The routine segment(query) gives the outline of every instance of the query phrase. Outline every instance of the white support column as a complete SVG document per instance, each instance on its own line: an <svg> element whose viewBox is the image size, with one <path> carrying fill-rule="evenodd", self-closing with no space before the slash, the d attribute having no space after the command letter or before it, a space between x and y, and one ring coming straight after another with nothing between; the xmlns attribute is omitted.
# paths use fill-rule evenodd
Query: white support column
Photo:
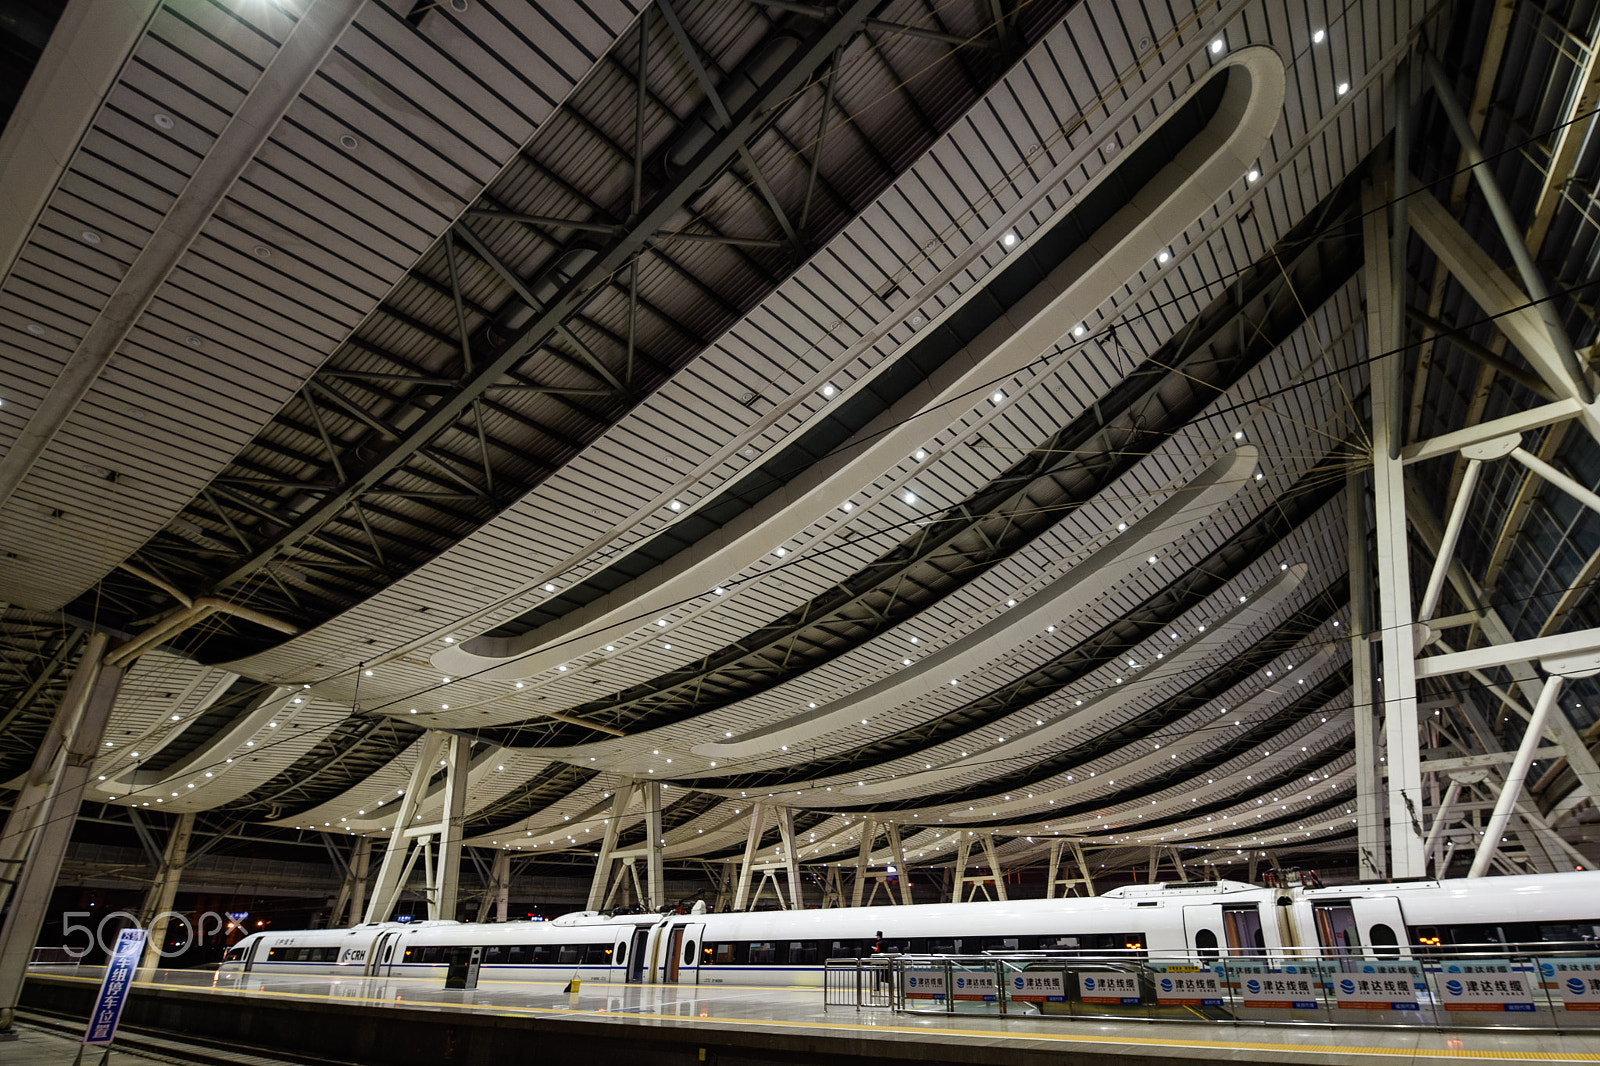
<svg viewBox="0 0 1600 1066"><path fill-rule="evenodd" d="M615 859L614 855L622 824L634 793L635 784L632 778L619 778L615 788L610 816L607 822L585 909L593 911L608 905L608 887L612 887L612 871Z"/></svg>
<svg viewBox="0 0 1600 1066"><path fill-rule="evenodd" d="M892 858L895 864L903 905L913 905L913 888L909 869L906 864L902 840L898 825L892 821L887 823L887 830Z"/></svg>
<svg viewBox="0 0 1600 1066"><path fill-rule="evenodd" d="M966 872L969 864L971 847L971 836L958 836L957 851L953 871L951 899L951 903L959 903L964 901L967 879Z"/></svg>
<svg viewBox="0 0 1600 1066"><path fill-rule="evenodd" d="M657 912L665 905L666 889L664 875L664 841L662 831L662 795L660 781L646 781L642 786L644 795L647 857L647 871L649 895L647 908Z"/></svg>
<svg viewBox="0 0 1600 1066"><path fill-rule="evenodd" d="M471 755L470 741L458 735L450 735L446 757L445 809L441 817L436 893L438 916L445 920L455 920L457 912L467 789Z"/></svg>
<svg viewBox="0 0 1600 1066"><path fill-rule="evenodd" d="M1437 864L1438 855L1437 850L1445 827L1448 823L1451 810L1459 795L1463 783L1457 776L1452 776L1444 796L1436 808L1427 839L1424 845L1425 854L1435 859L1435 876L1443 876Z"/></svg>
<svg viewBox="0 0 1600 1066"><path fill-rule="evenodd" d="M431 835L419 837L417 847L423 859L424 869L425 896L429 920L440 920L439 894Z"/></svg>
<svg viewBox="0 0 1600 1066"><path fill-rule="evenodd" d="M4 908L36 831L42 823L49 798L64 766L66 753L87 701L95 686L109 639L103 634L93 634L85 644L78 664L17 794L0 833L0 912Z"/></svg>
<svg viewBox="0 0 1600 1066"><path fill-rule="evenodd" d="M734 899L733 909L737 912L743 912L747 906L756 856L764 827L765 817L764 804L756 803L751 806L750 820L743 860L740 866L738 883Z"/></svg>
<svg viewBox="0 0 1600 1066"><path fill-rule="evenodd" d="M986 858L991 872L998 897L1000 901L1008 901L1004 882L1004 874L998 859L992 834L985 832L982 841Z"/></svg>
<svg viewBox="0 0 1600 1066"><path fill-rule="evenodd" d="M190 812L179 816L170 833L163 854L161 865L145 897L140 920L148 932L140 967L147 969L157 966L162 956L165 936L170 919L169 913L174 904L177 890L186 861L196 814Z"/></svg>
<svg viewBox="0 0 1600 1066"><path fill-rule="evenodd" d="M43 809L25 861L21 864L4 925L0 930L0 1034L8 1033L12 1028L28 961L41 931L90 772L94 764L123 676L123 668L102 664L66 748L63 765ZM91 662L103 661L104 638L95 635L84 655L95 654Z"/></svg>
<svg viewBox="0 0 1600 1066"><path fill-rule="evenodd" d="M876 833L876 822L870 817L865 817L861 824L861 840L855 870L855 875L852 890L852 907L859 907L863 905L863 896L867 872L869 868L872 846Z"/></svg>
<svg viewBox="0 0 1600 1066"><path fill-rule="evenodd" d="M1089 866L1083 852L1081 843L1077 841L1071 841L1071 847L1085 887L1089 896L1096 895Z"/></svg>
<svg viewBox="0 0 1600 1066"><path fill-rule="evenodd" d="M1388 181L1381 188L1369 183L1364 192L1366 257L1367 345L1371 375L1373 458L1379 609L1383 670L1380 692L1386 727L1390 850L1393 876L1403 878L1424 876L1425 864L1416 684L1416 671L1403 466L1398 433L1403 400L1399 378L1401 325L1395 298L1394 253L1384 206L1390 198Z"/></svg>
<svg viewBox="0 0 1600 1066"><path fill-rule="evenodd" d="M1350 581L1350 641L1352 661L1352 709L1354 724L1356 787L1356 810L1358 822L1358 878L1363 881L1383 880L1386 876L1387 858L1383 829L1383 805L1380 801L1371 640L1371 570L1366 537L1366 498L1361 471L1347 475L1346 526Z"/></svg>
<svg viewBox="0 0 1600 1066"><path fill-rule="evenodd" d="M1054 899L1061 856L1065 841L1058 839L1050 841L1048 856L1048 868L1046 890L1046 899Z"/></svg>
<svg viewBox="0 0 1600 1066"><path fill-rule="evenodd" d="M784 806L777 809L776 813L789 887L789 909L799 910L803 908L803 896L798 859L798 844L794 828L794 808Z"/></svg>
<svg viewBox="0 0 1600 1066"><path fill-rule="evenodd" d="M507 850L502 850L496 854L491 871L491 889L495 910L495 920L500 923L508 921L511 853Z"/></svg>
<svg viewBox="0 0 1600 1066"><path fill-rule="evenodd" d="M372 840L369 836L362 836L357 842L351 865L352 892L346 925L353 926L361 922L364 916L368 875L369 877Z"/></svg>
<svg viewBox="0 0 1600 1066"><path fill-rule="evenodd" d="M1521 793L1527 772L1532 763L1547 721L1559 695L1563 680L1559 674L1553 674L1546 679L1531 719L1527 725L1515 759L1507 772L1505 782L1477 849L1467 877L1474 878L1484 876L1498 848L1511 814Z"/></svg>
<svg viewBox="0 0 1600 1066"><path fill-rule="evenodd" d="M442 742L442 733L429 729L418 743L418 755L406 788L396 806L395 823L391 832L364 920L368 922L387 921L393 912L414 859L412 839L406 835L416 818L417 810L432 774Z"/></svg>

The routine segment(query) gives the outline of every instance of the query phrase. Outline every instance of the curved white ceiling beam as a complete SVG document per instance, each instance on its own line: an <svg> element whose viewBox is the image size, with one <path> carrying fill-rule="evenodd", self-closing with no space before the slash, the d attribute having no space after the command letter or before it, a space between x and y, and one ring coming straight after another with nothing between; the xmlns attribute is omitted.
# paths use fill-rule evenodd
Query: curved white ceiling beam
<svg viewBox="0 0 1600 1066"><path fill-rule="evenodd" d="M825 707L725 740L693 746L694 754L722 758L750 757L780 749L782 745L812 740L864 718L874 718L978 670L1016 648L1018 644L1125 579L1131 571L1153 553L1175 542L1251 480L1258 454L1256 448L1247 445L1218 460L1139 521L1017 609L998 616L961 639Z"/></svg>
<svg viewBox="0 0 1600 1066"><path fill-rule="evenodd" d="M971 773L974 765L1005 763L1022 758L1042 745L1054 743L1106 719L1151 692L1172 686L1176 677L1201 660L1218 653L1224 645L1289 597L1304 579L1309 567L1297 564L1276 575L1243 601L1181 642L1163 647L1160 672L1151 671L1123 685L1108 683L1098 695L1078 701L1072 712L1024 731L992 747L986 737L1008 727L996 722L944 743L945 750L961 746L982 750L978 764L965 758L945 759L940 765L867 783L860 781L864 773L885 774L898 763L917 762L927 755L899 756L890 762L813 782L794 795L809 795L808 804L826 808L840 802L839 797L877 797L910 792L904 812L884 812L874 816L895 820L925 808L917 795ZM1270 686L1239 706L1240 710L1277 698L1285 689ZM1064 785L1052 794L1046 787L1032 790L1039 800L1082 791L1083 785ZM1025 707L1016 713L1025 718L1040 714L1039 707ZM730 795L735 791L701 785L702 791ZM1308 663L1300 671L1281 680L1290 683L1312 665ZM1146 654L1147 666L1156 659ZM1162 630L1170 635L1174 626Z"/></svg>
<svg viewBox="0 0 1600 1066"><path fill-rule="evenodd" d="M695 547L590 604L521 637L501 639L477 638L437 652L432 661L444 674L488 680L530 677L596 651L606 642L638 629L642 620L699 597L773 554L840 501L860 491L973 408L973 397L986 397L993 383L1017 374L1150 264L1169 243L1232 186L1265 147L1280 115L1286 78L1280 56L1268 47L1241 49L1214 69L1230 71L1227 89L1212 121L1088 241L942 369L869 427L869 444L829 470L816 467ZM1171 106L1180 107L1199 87ZM1143 136L1161 127L1153 122Z"/></svg>
<svg viewBox="0 0 1600 1066"><path fill-rule="evenodd" d="M1206 656L1282 602L1298 587L1309 569L1302 563L1277 576L1201 635L1179 646L1179 651L1160 662L1160 669L1126 685L1110 685L1097 699L1090 699L1073 713L1031 728L995 746L983 748L982 759L992 763L1018 759L1042 745L1057 743L1071 734L1114 716L1118 711L1153 692L1175 686L1184 667ZM843 788L845 796L876 797L892 793L926 791L971 771L969 760L951 760L930 770ZM998 724L983 727L972 734L986 737L1005 726ZM1262 694L1269 698L1281 694L1269 691Z"/></svg>

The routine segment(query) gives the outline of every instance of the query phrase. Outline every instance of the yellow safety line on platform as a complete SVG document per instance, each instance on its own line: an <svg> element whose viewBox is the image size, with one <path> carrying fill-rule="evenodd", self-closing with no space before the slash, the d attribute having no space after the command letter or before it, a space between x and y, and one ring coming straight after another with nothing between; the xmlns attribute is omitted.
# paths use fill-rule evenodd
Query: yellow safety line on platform
<svg viewBox="0 0 1600 1066"><path fill-rule="evenodd" d="M1212 1050L1247 1050L1297 1054L1399 1056L1438 1058L1467 1058L1500 1061L1600 1062L1600 1053L1581 1052L1362 1047L1335 1045L1200 1040L1141 1036L1137 1039L1044 1032L1015 1033L1008 1030L936 1029L830 1022L759 1019L608 1010L601 1008L569 1008L414 1001L398 1000L409 1005L496 1014L539 1014L638 1019L686 1023L836 1030L919 1036L959 1036L992 1040L999 1036L1063 1043L1147 1046ZM215 994L243 994L274 998L326 1000L341 1004L366 1003L392 1006L396 999L214 987L135 981L136 986ZM49 975L61 979L99 983L96 978L67 975ZM1493 1031L1497 1038L1517 1034ZM670 985L630 987L677 988ZM1415 1034L1416 1028L1398 1031ZM497 982L508 984L525 984L531 982ZM364 978L384 981L392 978Z"/></svg>

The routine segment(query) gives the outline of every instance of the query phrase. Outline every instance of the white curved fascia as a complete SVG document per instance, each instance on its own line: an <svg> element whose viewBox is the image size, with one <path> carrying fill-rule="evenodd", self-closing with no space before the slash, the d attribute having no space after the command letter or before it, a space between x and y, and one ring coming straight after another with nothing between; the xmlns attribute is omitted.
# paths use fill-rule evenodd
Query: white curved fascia
<svg viewBox="0 0 1600 1066"><path fill-rule="evenodd" d="M964 637L823 708L737 736L691 747L694 754L722 758L750 757L781 749L782 745L809 741L865 718L877 718L954 680L969 676L1123 580L1152 553L1173 543L1250 481L1256 465L1257 449L1247 445L1218 460L1130 528L1122 532L1077 566L1014 609L996 617Z"/></svg>
<svg viewBox="0 0 1600 1066"><path fill-rule="evenodd" d="M1042 744L1055 743L1100 721L1151 692L1171 685L1171 676L1193 666L1223 646L1286 599L1303 580L1310 568L1298 563L1279 574L1219 618L1165 650L1160 673L1148 673L1125 684L1108 686L1097 695L1079 701L1072 714L1032 727L997 746L982 748L982 762L1018 759ZM943 761L938 767L868 783L849 784L850 777L819 780L807 788L813 804L830 805L820 797L823 792L837 792L848 797L876 797L912 789L927 789L943 785L969 770L972 764L965 759ZM1034 800L1045 800L1081 790L1082 785L1062 785L1053 792L1035 789ZM1240 711L1277 698L1277 689L1265 689L1237 707ZM918 804L882 816L897 819L922 808ZM963 737L973 746L971 738L994 731L993 725ZM701 785L702 791L731 796L732 791ZM1304 675L1304 668L1284 678L1288 682ZM860 780L860 772L849 776Z"/></svg>
<svg viewBox="0 0 1600 1066"><path fill-rule="evenodd" d="M1234 53L1212 71L1232 70L1215 118L1123 208L1012 308L891 410L892 424L829 474L813 468L735 521L673 559L580 609L514 640L477 638L436 653L432 663L447 675L488 680L527 678L597 651L600 646L638 628L642 619L673 610L771 556L841 501L864 489L935 435L984 402L990 385L1018 373L1120 290L1237 181L1265 147L1281 111L1286 78L1280 57L1271 49L1253 46ZM1180 107L1208 78L1170 107ZM1082 197L1076 197L1057 216L1067 213ZM1149 125L1141 140L1162 124Z"/></svg>
<svg viewBox="0 0 1600 1066"><path fill-rule="evenodd" d="M1183 813L1182 796L1176 796L1141 806L1125 801L1102 808L1099 812L1053 817L1048 810L1039 812L1039 824L1047 824L1057 829L1076 825L1080 830L1101 833L1112 827L1136 828L1140 815L1169 816ZM937 816L945 818L944 824L958 826L977 825L997 816L1011 816L1037 805L1040 799L1063 798L1063 793L1074 799L1081 797L1083 781L1076 787L1045 792L1036 792L1031 800L1015 801L1009 805L973 803L974 810L949 811ZM1253 772L1273 773L1268 762L1239 763L1238 768L1224 776L1214 777L1196 788L1210 789L1221 795L1253 787ZM1290 747L1319 736L1328 737L1349 731L1340 723L1326 723L1307 730L1265 759L1284 759ZM1160 758L1119 766L1114 772L1119 776L1135 776ZM1242 809L1249 812L1266 809L1264 803ZM1293 790L1284 790L1281 795L1298 794ZM1324 787L1325 783L1319 780L1314 787Z"/></svg>
<svg viewBox="0 0 1600 1066"><path fill-rule="evenodd" d="M1302 563L1276 576L1206 631L1179 645L1177 650L1162 660L1160 669L1124 685L1113 685L1073 713L1028 729L999 745L983 748L982 759L990 763L1022 758L1041 745L1059 742L1072 734L1115 715L1117 711L1151 693L1171 686L1173 676L1208 656L1233 637L1288 598L1309 571ZM950 760L934 769L842 789L847 797L874 797L907 790L924 790L941 785L970 770L969 760ZM992 725L978 732L986 734L995 730Z"/></svg>
<svg viewBox="0 0 1600 1066"><path fill-rule="evenodd" d="M137 765L125 767L113 776L108 773L107 780L94 782L96 790L119 796L155 789L180 775L202 772L211 764L218 777L208 780L208 784L221 780L226 757L244 754L244 741L260 732L272 720L292 721L289 700L298 690L281 685L240 720L185 761L186 771L163 771L159 777L139 769ZM115 752L101 761L119 760L127 756ZM213 800L213 805L235 797L229 796ZM141 761L147 756L141 750Z"/></svg>

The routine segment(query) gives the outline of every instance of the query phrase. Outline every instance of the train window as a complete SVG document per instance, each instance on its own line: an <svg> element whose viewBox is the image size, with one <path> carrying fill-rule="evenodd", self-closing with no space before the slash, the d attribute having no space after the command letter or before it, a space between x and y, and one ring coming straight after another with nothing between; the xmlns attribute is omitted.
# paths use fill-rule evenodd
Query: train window
<svg viewBox="0 0 1600 1066"><path fill-rule="evenodd" d="M947 937L928 938L926 951L930 954L940 955L961 953L961 939Z"/></svg>
<svg viewBox="0 0 1600 1066"><path fill-rule="evenodd" d="M805 941L801 942L788 942L788 963L798 965L814 965L822 961L818 957L818 944L814 941Z"/></svg>
<svg viewBox="0 0 1600 1066"><path fill-rule="evenodd" d="M1218 938L1213 930L1202 928L1195 933L1194 944L1197 953L1204 958L1215 958L1219 956Z"/></svg>
<svg viewBox="0 0 1600 1066"><path fill-rule="evenodd" d="M710 961L716 965L733 965L736 960L736 945L728 942L721 942L714 945L707 945L707 949L710 953Z"/></svg>
<svg viewBox="0 0 1600 1066"><path fill-rule="evenodd" d="M381 964L389 964L393 949L393 944L386 944L382 954Z"/></svg>
<svg viewBox="0 0 1600 1066"><path fill-rule="evenodd" d="M505 952L505 948L497 945L495 946L486 946L483 950L481 956L481 963L487 965L504 963Z"/></svg>
<svg viewBox="0 0 1600 1066"><path fill-rule="evenodd" d="M696 963L696 942L692 939L685 941L683 953L682 965L687 966L694 966Z"/></svg>
<svg viewBox="0 0 1600 1066"><path fill-rule="evenodd" d="M627 948L626 941L618 944L616 951L614 962L617 965L622 965L626 963Z"/></svg>
<svg viewBox="0 0 1600 1066"><path fill-rule="evenodd" d="M1370 928L1369 935L1374 953L1381 956L1395 956L1399 955L1395 930L1386 923L1374 923Z"/></svg>
<svg viewBox="0 0 1600 1066"><path fill-rule="evenodd" d="M595 944L586 946L585 951L584 963L590 965L609 965L612 953L612 946L605 944Z"/></svg>
<svg viewBox="0 0 1600 1066"><path fill-rule="evenodd" d="M223 962L242 961L245 949L241 947L229 947L225 952Z"/></svg>
<svg viewBox="0 0 1600 1066"><path fill-rule="evenodd" d="M749 945L749 963L753 965L770 965L776 963L776 948L774 942L754 942Z"/></svg>
<svg viewBox="0 0 1600 1066"><path fill-rule="evenodd" d="M581 956L579 945L560 945L554 961L559 964L577 964Z"/></svg>

